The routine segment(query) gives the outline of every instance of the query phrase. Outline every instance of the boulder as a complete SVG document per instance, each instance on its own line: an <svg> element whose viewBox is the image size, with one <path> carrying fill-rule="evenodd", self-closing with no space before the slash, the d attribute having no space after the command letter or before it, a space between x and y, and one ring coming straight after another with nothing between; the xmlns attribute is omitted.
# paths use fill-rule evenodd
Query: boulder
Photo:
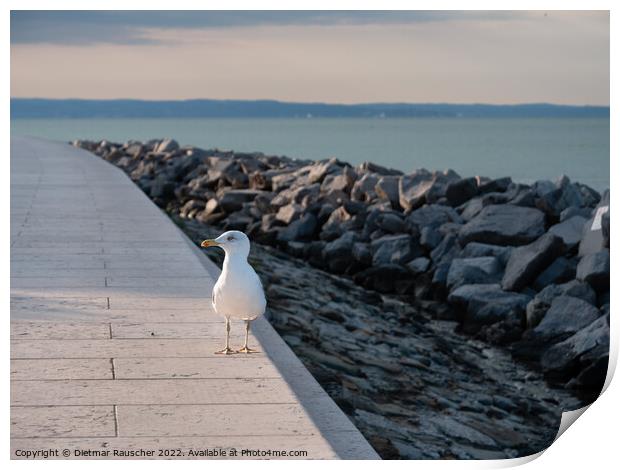
<svg viewBox="0 0 620 470"><path fill-rule="evenodd" d="M382 264L384 265L373 266L365 270L359 272L354 275L354 281L368 289L373 289L382 293L405 292L413 285L414 281L412 274L408 269L403 266L395 264Z"/></svg>
<svg viewBox="0 0 620 470"><path fill-rule="evenodd" d="M583 228L586 222L586 218L576 215L557 224L549 228L548 232L549 232L561 238L568 249L572 249L578 245L582 237Z"/></svg>
<svg viewBox="0 0 620 470"><path fill-rule="evenodd" d="M554 218L559 218L561 213L569 207L587 207L591 204L596 203L597 198L595 194L591 194L587 191L583 191L580 185L571 183L568 177L562 175L555 184L557 189L540 194L536 202L536 206L547 214Z"/></svg>
<svg viewBox="0 0 620 470"><path fill-rule="evenodd" d="M317 217L311 213L306 213L300 219L295 220L286 227L280 230L277 236L277 240L286 242L299 241L309 241L313 239L316 234L318 227Z"/></svg>
<svg viewBox="0 0 620 470"><path fill-rule="evenodd" d="M514 249L508 261L501 285L504 290L517 291L521 290L534 281L539 274L556 258L561 254L564 249L562 239L552 234L547 233L534 242Z"/></svg>
<svg viewBox="0 0 620 470"><path fill-rule="evenodd" d="M379 180L379 175L372 173L366 173L355 182L351 190L351 199L355 201L370 202L376 199L377 195L375 191L375 188Z"/></svg>
<svg viewBox="0 0 620 470"><path fill-rule="evenodd" d="M424 169L420 169L412 174L402 176L399 180L399 199L400 205L404 210L409 211L413 210L427 203L431 204L436 202L445 196L447 186L452 182L459 180L460 178L454 171L450 170L443 172L430 172Z"/></svg>
<svg viewBox="0 0 620 470"><path fill-rule="evenodd" d="M502 267L495 257L482 257L478 258L456 258L451 262L447 277L447 287L451 290L467 284L492 284L498 282L501 277Z"/></svg>
<svg viewBox="0 0 620 470"><path fill-rule="evenodd" d="M303 209L300 205L292 203L281 207L276 214L276 219L282 222L287 225L300 218L303 214Z"/></svg>
<svg viewBox="0 0 620 470"><path fill-rule="evenodd" d="M469 221L479 214L486 205L482 197L478 196L471 199L462 205L458 208L460 215L465 222Z"/></svg>
<svg viewBox="0 0 620 470"><path fill-rule="evenodd" d="M400 170L390 169L374 163L366 161L357 166L359 173L375 173L379 175L387 175L398 176L404 174Z"/></svg>
<svg viewBox="0 0 620 470"><path fill-rule="evenodd" d="M475 217L464 225L459 232L459 241L463 247L473 241L501 245L521 245L529 243L535 240L543 234L545 229L544 222L544 214L537 209L511 205L491 205L486 207Z"/></svg>
<svg viewBox="0 0 620 470"><path fill-rule="evenodd" d="M179 145L177 141L173 139L163 139L160 144L156 147L155 152L160 153L165 153L174 151L180 149Z"/></svg>
<svg viewBox="0 0 620 470"><path fill-rule="evenodd" d="M479 193L484 194L494 192L505 192L512 183L511 177L503 177L496 179L480 184L479 187Z"/></svg>
<svg viewBox="0 0 620 470"><path fill-rule="evenodd" d="M154 178L153 182L150 189L150 197L154 199L159 200L163 202L174 198L175 184L169 180L164 174L160 174Z"/></svg>
<svg viewBox="0 0 620 470"><path fill-rule="evenodd" d="M460 257L467 258L487 257L489 256L496 257L500 263L504 266L506 265L514 248L509 246L504 246L494 245L476 242L471 242L466 245L461 252Z"/></svg>
<svg viewBox="0 0 620 470"><path fill-rule="evenodd" d="M338 163L338 160L334 158L318 162L317 162L310 166L307 177L307 180L309 184L320 182L329 174L331 174L339 172L341 168Z"/></svg>
<svg viewBox="0 0 620 470"><path fill-rule="evenodd" d="M533 336L551 342L557 342L565 339L591 323L600 316L598 309L592 305L580 299L570 296L559 296L553 300L550 307L540 322L533 331Z"/></svg>
<svg viewBox="0 0 620 470"><path fill-rule="evenodd" d="M419 257L414 259L405 265L415 274L421 274L427 271L430 265L430 260L425 257Z"/></svg>
<svg viewBox="0 0 620 470"><path fill-rule="evenodd" d="M352 187L357 177L357 176L349 166L343 168L340 173L336 173L336 172L326 175L321 185L321 192L325 194L336 191L346 193L350 193Z"/></svg>
<svg viewBox="0 0 620 470"><path fill-rule="evenodd" d="M575 370L579 371L585 367L579 362L590 352L598 349L596 356L605 356L609 354L609 316L605 315L593 321L587 326L563 341L556 344L547 350L541 357L541 366L546 373L558 376L569 377L575 374ZM601 386L605 378L604 372L597 380L591 380ZM590 354L590 362L593 362L597 358Z"/></svg>
<svg viewBox="0 0 620 470"><path fill-rule="evenodd" d="M454 234L447 234L442 240L431 252L430 256L434 264L437 265L441 263L449 263L456 257L460 256L460 247L457 242L457 236Z"/></svg>
<svg viewBox="0 0 620 470"><path fill-rule="evenodd" d="M375 186L375 192L379 198L390 201L393 208L399 208L399 193L398 184L399 177L395 176L381 176Z"/></svg>
<svg viewBox="0 0 620 470"><path fill-rule="evenodd" d="M345 232L344 224L352 218L351 214L348 213L345 208L341 206L331 212L327 220L322 227L320 237L325 240L333 240L341 235ZM319 221L321 220L322 216L321 212L319 212ZM329 210L332 206L331 205L327 205Z"/></svg>
<svg viewBox="0 0 620 470"><path fill-rule="evenodd" d="M588 207L581 207L583 208L575 207L568 207L560 213L560 222L563 222L575 216L580 216L587 220L591 217L592 213L592 209Z"/></svg>
<svg viewBox="0 0 620 470"><path fill-rule="evenodd" d="M323 257L330 271L337 273L344 273L351 263L352 261L352 250L355 242L359 241L359 236L354 232L348 231L338 238L326 244L323 250Z"/></svg>
<svg viewBox="0 0 620 470"><path fill-rule="evenodd" d="M204 214L208 216L220 210L219 201L215 198L210 198L206 203L204 209Z"/></svg>
<svg viewBox="0 0 620 470"><path fill-rule="evenodd" d="M443 239L443 236L440 231L436 228L426 226L421 229L420 234L420 244L425 248L432 251L434 249L440 244Z"/></svg>
<svg viewBox="0 0 620 470"><path fill-rule="evenodd" d="M472 177L470 178L466 178L459 180L450 182L446 188L446 197L450 205L455 206L459 206L478 194L478 187L476 178Z"/></svg>
<svg viewBox="0 0 620 470"><path fill-rule="evenodd" d="M512 317L521 315L524 311L531 298L524 294L503 291L499 284L476 284L474 285L464 285L459 287L451 292L448 297L448 301L453 304L461 307L466 310L465 322L479 325L490 324Z"/></svg>
<svg viewBox="0 0 620 470"><path fill-rule="evenodd" d="M373 258L373 266L377 266L383 264L404 264L410 261L421 253L417 245L410 235L405 234L399 235L390 235L382 237L372 241L370 246Z"/></svg>
<svg viewBox="0 0 620 470"><path fill-rule="evenodd" d="M352 253L353 257L359 264L363 265L368 266L372 265L372 253L370 247L368 243L360 242L355 242L352 249Z"/></svg>
<svg viewBox="0 0 620 470"><path fill-rule="evenodd" d="M576 277L577 279L588 283L598 292L603 292L609 289L610 281L610 254L608 249L604 249L599 252L583 256L577 267Z"/></svg>
<svg viewBox="0 0 620 470"><path fill-rule="evenodd" d="M577 298L593 305L596 305L596 294L592 288L586 283L575 280L561 284L554 284L548 285L543 289L528 303L526 311L526 321L528 329L535 328L540 322L546 313L555 298L562 296L569 296Z"/></svg>
<svg viewBox="0 0 620 470"><path fill-rule="evenodd" d="M380 214L376 222L377 226L382 230L389 233L396 234L401 233L405 231L405 223L402 218L398 215L394 213L385 212L385 213Z"/></svg>
<svg viewBox="0 0 620 470"><path fill-rule="evenodd" d="M227 190L219 199L219 203L220 207L224 212L229 213L236 212L242 208L243 203L248 202L252 202L256 196L263 194L264 191L248 189Z"/></svg>
<svg viewBox="0 0 620 470"><path fill-rule="evenodd" d="M539 290L539 291L552 284L558 284L563 283L575 278L576 270L576 263L574 259L568 259L564 257L560 257L555 260L545 269L538 275L533 284L534 289Z"/></svg>
<svg viewBox="0 0 620 470"><path fill-rule="evenodd" d="M408 227L413 231L420 231L424 227L437 228L446 223L450 222L459 224L463 223L463 220L453 208L448 206L435 204L429 204L411 212L407 215L406 220Z"/></svg>

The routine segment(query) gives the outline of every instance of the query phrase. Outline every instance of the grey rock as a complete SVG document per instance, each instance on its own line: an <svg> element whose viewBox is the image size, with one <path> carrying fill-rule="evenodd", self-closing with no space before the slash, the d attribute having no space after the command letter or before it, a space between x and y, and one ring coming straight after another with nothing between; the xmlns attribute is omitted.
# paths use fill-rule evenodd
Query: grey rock
<svg viewBox="0 0 620 470"><path fill-rule="evenodd" d="M351 169L353 168L347 166L343 168L340 173L333 173L326 175L321 185L321 190L323 193L327 193L335 191L340 191L345 193L349 193L358 175Z"/></svg>
<svg viewBox="0 0 620 470"><path fill-rule="evenodd" d="M358 167L359 173L375 173L379 175L390 175L397 176L402 175L402 171L384 167L380 165L370 162L362 162Z"/></svg>
<svg viewBox="0 0 620 470"><path fill-rule="evenodd" d="M204 210L205 215L210 215L218 211L219 211L220 208L218 200L216 198L212 198L207 201L205 205Z"/></svg>
<svg viewBox="0 0 620 470"><path fill-rule="evenodd" d="M332 211L321 230L321 238L327 240L332 240L340 236L346 231L344 225L348 221L353 217L347 212L345 208L341 206ZM319 219L321 219L321 215L319 212Z"/></svg>
<svg viewBox="0 0 620 470"><path fill-rule="evenodd" d="M448 206L433 204L429 204L411 212L406 218L407 224L411 229L419 231L424 227L437 228L446 223L451 222L459 224L464 222L463 220L454 209Z"/></svg>
<svg viewBox="0 0 620 470"><path fill-rule="evenodd" d="M481 212L486 205L483 197L474 197L467 202L462 205L458 208L461 216L464 221L468 222Z"/></svg>
<svg viewBox="0 0 620 470"><path fill-rule="evenodd" d="M464 285L459 287L451 292L448 297L448 302L465 308L467 313L466 321L478 324L491 324L523 312L531 298L524 294L503 291L499 284L477 284L473 285Z"/></svg>
<svg viewBox="0 0 620 470"><path fill-rule="evenodd" d="M154 179L150 189L150 197L155 199L159 199L165 201L173 198L174 196L175 184L169 181L167 177L163 175L159 175Z"/></svg>
<svg viewBox="0 0 620 470"><path fill-rule="evenodd" d="M264 191L248 189L227 190L219 199L219 204L222 210L226 213L230 213L238 211L242 208L244 202L252 202L254 198L263 193Z"/></svg>
<svg viewBox="0 0 620 470"><path fill-rule="evenodd" d="M553 346L542 355L541 360L541 366L546 372L570 374L578 365L581 358L590 351L597 349L601 350L601 355L608 354L609 348L609 316L605 315L597 319L584 328L565 340Z"/></svg>
<svg viewBox="0 0 620 470"><path fill-rule="evenodd" d="M405 231L405 223L402 218L398 215L394 213L382 213L378 218L376 223L379 228L384 231L389 233L396 234L401 233Z"/></svg>
<svg viewBox="0 0 620 470"><path fill-rule="evenodd" d="M576 215L557 224L549 228L548 232L552 233L560 237L563 241L567 248L571 249L579 243L582 237L583 227L587 220L583 217Z"/></svg>
<svg viewBox="0 0 620 470"><path fill-rule="evenodd" d="M419 257L414 259L405 265L415 274L421 274L427 271L430 265L430 260L425 257Z"/></svg>
<svg viewBox="0 0 620 470"><path fill-rule="evenodd" d="M440 244L443 239L443 236L437 228L426 226L421 229L420 234L420 244L425 248L429 250L433 250Z"/></svg>
<svg viewBox="0 0 620 470"><path fill-rule="evenodd" d="M318 222L316 216L310 213L306 213L301 218L294 221L285 228L279 231L277 238L280 241L292 242L293 241L310 241L316 234L318 226Z"/></svg>
<svg viewBox="0 0 620 470"><path fill-rule="evenodd" d="M177 141L173 139L165 139L156 147L155 152L161 153L165 153L174 151L180 149L179 145Z"/></svg>
<svg viewBox="0 0 620 470"><path fill-rule="evenodd" d="M560 257L555 260L545 269L540 273L533 283L533 287L537 290L541 290L552 284L558 284L570 281L570 280L575 278L576 270L576 263L574 259L570 260L564 257Z"/></svg>
<svg viewBox="0 0 620 470"><path fill-rule="evenodd" d="M425 169L421 169L410 175L405 175L400 178L399 183L399 199L400 205L404 210L411 211L427 203L431 204L436 202L440 199L445 196L446 189L449 184L460 179L458 175L450 169L444 172L429 172Z"/></svg>
<svg viewBox="0 0 620 470"><path fill-rule="evenodd" d="M439 265L437 264L450 262L456 257L460 256L460 247L457 242L457 236L454 234L447 234L442 240L431 252L430 256L434 264Z"/></svg>
<svg viewBox="0 0 620 470"><path fill-rule="evenodd" d="M528 328L533 328L538 325L546 313L555 298L562 296L569 296L577 298L586 302L592 305L596 305L596 294L592 288L586 283L575 280L561 284L554 284L548 285L541 290L527 306L526 313L527 324Z"/></svg>
<svg viewBox="0 0 620 470"><path fill-rule="evenodd" d="M590 284L596 291L601 292L608 290L610 282L610 257L609 250L604 249L596 253L585 255L580 261L577 268L576 278Z"/></svg>
<svg viewBox="0 0 620 470"><path fill-rule="evenodd" d="M344 273L351 263L352 259L352 250L355 242L359 241L359 236L353 232L346 232L340 237L326 244L323 250L323 258L325 259L330 270L337 273Z"/></svg>
<svg viewBox="0 0 620 470"><path fill-rule="evenodd" d="M384 264L403 264L409 262L421 252L410 235L406 234L400 235L394 235L384 236L371 242L371 251L373 255L373 265L376 266Z"/></svg>
<svg viewBox="0 0 620 470"><path fill-rule="evenodd" d="M317 162L310 166L307 178L308 183L312 184L313 183L322 182L325 177L329 174L337 173L342 168L338 165L338 161L334 158L328 160Z"/></svg>
<svg viewBox="0 0 620 470"><path fill-rule="evenodd" d="M371 267L358 273L354 277L355 282L369 289L373 289L383 293L393 293L404 286L406 288L413 284L413 277L411 272L403 266L391 263L393 264L383 264Z"/></svg>
<svg viewBox="0 0 620 470"><path fill-rule="evenodd" d="M478 187L476 178L472 177L450 182L446 188L446 197L451 206L459 206L478 194Z"/></svg>
<svg viewBox="0 0 620 470"><path fill-rule="evenodd" d="M282 222L287 225L300 218L304 212L301 206L293 203L281 207L276 214L276 219Z"/></svg>
<svg viewBox="0 0 620 470"><path fill-rule="evenodd" d="M508 261L502 281L502 288L506 290L521 290L535 280L538 275L556 258L561 254L564 249L562 239L552 234L547 233L531 244L515 248Z"/></svg>
<svg viewBox="0 0 620 470"><path fill-rule="evenodd" d="M372 173L366 173L355 182L351 190L351 199L356 201L369 202L374 200L377 196L375 188L379 180L379 175Z"/></svg>
<svg viewBox="0 0 620 470"><path fill-rule="evenodd" d="M505 192L512 183L511 177L503 177L501 178L495 179L485 183L479 185L479 193L484 194L494 192Z"/></svg>
<svg viewBox="0 0 620 470"><path fill-rule="evenodd" d="M398 184L399 177L395 176L381 176L375 186L375 192L379 198L384 199L390 201L392 207L396 208L400 207L399 204L399 182Z"/></svg>
<svg viewBox="0 0 620 470"><path fill-rule="evenodd" d="M529 243L536 239L544 233L544 214L536 209L510 205L491 205L486 207L475 217L463 226L459 233L459 242L463 246L473 241L502 245L521 245Z"/></svg>
<svg viewBox="0 0 620 470"><path fill-rule="evenodd" d="M500 263L504 266L506 265L514 249L512 246L504 246L494 245L476 242L471 242L466 245L461 252L460 256L464 258L472 258L493 256L497 258Z"/></svg>
<svg viewBox="0 0 620 470"><path fill-rule="evenodd" d="M575 297L569 296L559 296L554 299L546 313L538 325L533 331L536 337L543 338L548 341L560 341L573 334L591 323L599 317L599 312L597 308L586 302Z"/></svg>
<svg viewBox="0 0 620 470"><path fill-rule="evenodd" d="M448 272L447 281L447 287L451 290L467 284L492 284L497 282L501 279L502 268L496 258L492 257L482 257L478 258L457 258L452 261Z"/></svg>
<svg viewBox="0 0 620 470"><path fill-rule="evenodd" d="M368 243L359 242L355 242L353 245L352 252L353 258L358 262L363 265L370 266L372 263L372 253L370 247Z"/></svg>
<svg viewBox="0 0 620 470"><path fill-rule="evenodd" d="M560 222L563 222L573 217L577 216L582 217L586 220L590 218L592 214L592 209L588 207L569 207L565 209L560 213Z"/></svg>

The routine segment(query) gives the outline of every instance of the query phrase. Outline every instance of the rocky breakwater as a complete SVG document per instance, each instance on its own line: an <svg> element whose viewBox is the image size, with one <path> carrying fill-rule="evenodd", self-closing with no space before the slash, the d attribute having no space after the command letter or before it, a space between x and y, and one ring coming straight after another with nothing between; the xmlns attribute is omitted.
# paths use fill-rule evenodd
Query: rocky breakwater
<svg viewBox="0 0 620 470"><path fill-rule="evenodd" d="M360 286L384 294L393 294L410 302L422 299L445 300L450 308L436 308L435 315L440 319L457 321L458 329L486 342L507 347L513 355L540 368L548 379L575 391L584 403L598 396L606 374L609 346L609 191L601 196L597 191L561 176L556 182L542 180L530 185L515 183L509 178L461 177L453 171L433 172L422 169L407 175L369 162L355 167L335 159L314 162L260 154L181 147L173 139L121 143L77 141L73 144L88 149L123 169L156 203L179 216L222 228L243 230L255 241L275 247L318 268L349 277Z"/></svg>

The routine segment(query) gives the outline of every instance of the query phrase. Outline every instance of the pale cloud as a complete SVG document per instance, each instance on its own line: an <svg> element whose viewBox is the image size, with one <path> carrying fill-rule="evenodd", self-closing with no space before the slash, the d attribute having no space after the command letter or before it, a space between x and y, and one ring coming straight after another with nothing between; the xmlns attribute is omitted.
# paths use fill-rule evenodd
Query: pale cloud
<svg viewBox="0 0 620 470"><path fill-rule="evenodd" d="M438 20L430 16L418 21L333 21L318 25L316 18L272 24L262 23L212 27L156 27L146 24L132 26L132 34L142 41L57 44L52 41L14 43L11 48L11 93L12 97L185 99L189 98L240 99L276 99L285 101L360 102L415 102L494 103L547 102L571 104L609 104L609 15L605 12L481 12L450 14Z"/></svg>

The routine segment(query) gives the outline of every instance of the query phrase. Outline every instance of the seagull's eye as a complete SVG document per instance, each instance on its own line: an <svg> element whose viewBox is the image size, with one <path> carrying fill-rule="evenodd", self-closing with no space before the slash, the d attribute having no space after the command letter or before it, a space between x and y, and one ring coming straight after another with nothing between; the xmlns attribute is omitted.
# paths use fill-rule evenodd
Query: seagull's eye
<svg viewBox="0 0 620 470"><path fill-rule="evenodd" d="M227 239L229 241L233 241L235 238L232 236L228 236Z"/></svg>

